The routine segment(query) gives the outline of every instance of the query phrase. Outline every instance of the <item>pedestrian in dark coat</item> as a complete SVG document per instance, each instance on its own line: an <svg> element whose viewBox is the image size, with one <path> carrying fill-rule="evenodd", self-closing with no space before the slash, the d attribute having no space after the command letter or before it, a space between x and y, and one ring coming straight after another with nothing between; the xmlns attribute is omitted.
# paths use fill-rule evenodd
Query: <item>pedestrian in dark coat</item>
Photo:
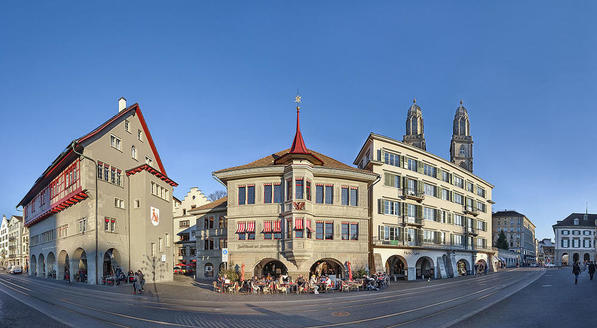
<svg viewBox="0 0 597 328"><path fill-rule="evenodd" d="M573 268L572 272L575 276L575 284L577 284L578 278L579 273L580 275L580 267L578 262L576 262L573 264Z"/></svg>
<svg viewBox="0 0 597 328"><path fill-rule="evenodd" d="M590 280L593 280L593 278L596 268L595 264L592 262L591 261L588 267L588 271L590 276Z"/></svg>

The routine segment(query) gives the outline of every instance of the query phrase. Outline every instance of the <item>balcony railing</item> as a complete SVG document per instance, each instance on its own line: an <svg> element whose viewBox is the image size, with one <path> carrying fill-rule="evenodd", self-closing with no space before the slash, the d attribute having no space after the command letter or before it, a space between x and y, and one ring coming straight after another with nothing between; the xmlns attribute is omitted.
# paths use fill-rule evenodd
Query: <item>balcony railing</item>
<svg viewBox="0 0 597 328"><path fill-rule="evenodd" d="M424 200L425 196L424 192L419 192L418 190L410 188L406 188L405 190L404 188L404 197L408 199L412 199L417 201L420 202L423 200Z"/></svg>
<svg viewBox="0 0 597 328"><path fill-rule="evenodd" d="M469 226L465 227L465 230L467 234L476 236L477 234L478 236L478 233L476 229L477 228L471 227L467 227Z"/></svg>
<svg viewBox="0 0 597 328"><path fill-rule="evenodd" d="M406 215L404 216L403 217L403 223L406 225L417 225L421 226L425 223L424 222L423 218L419 218Z"/></svg>
<svg viewBox="0 0 597 328"><path fill-rule="evenodd" d="M473 206L463 205L463 210L465 214L469 214L474 216L478 216L479 215L479 211Z"/></svg>
<svg viewBox="0 0 597 328"><path fill-rule="evenodd" d="M403 242L401 238L399 236L398 239L394 240L387 240L378 238L374 240L374 244L377 245L386 245L399 246L403 245Z"/></svg>

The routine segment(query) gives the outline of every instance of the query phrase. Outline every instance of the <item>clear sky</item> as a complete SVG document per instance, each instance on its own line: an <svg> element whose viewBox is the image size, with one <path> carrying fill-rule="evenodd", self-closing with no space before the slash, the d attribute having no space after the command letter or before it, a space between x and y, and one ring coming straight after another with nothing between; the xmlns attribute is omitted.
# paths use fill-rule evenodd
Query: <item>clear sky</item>
<svg viewBox="0 0 597 328"><path fill-rule="evenodd" d="M415 96L423 111L428 151L448 159L453 115L461 98L469 112L474 143L474 172L494 185L494 210L513 209L526 214L537 226L537 237L553 237L551 225L574 211L583 213L588 200L590 212L597 212L596 143L597 47L597 2L587 1L410 1L336 1L201 1L154 3L144 1L54 2L3 1L0 5L0 107L2 127L0 171L0 213L16 214L15 206L37 178L71 140L85 134L117 112L117 98L123 96L141 106L169 176L180 184L174 193L181 198L190 187L197 186L207 194L224 188L210 176L212 171L246 163L290 146L294 134L295 114L293 99L298 88L303 97L302 130L307 147L351 164L370 131L399 139L404 135L406 112Z"/></svg>

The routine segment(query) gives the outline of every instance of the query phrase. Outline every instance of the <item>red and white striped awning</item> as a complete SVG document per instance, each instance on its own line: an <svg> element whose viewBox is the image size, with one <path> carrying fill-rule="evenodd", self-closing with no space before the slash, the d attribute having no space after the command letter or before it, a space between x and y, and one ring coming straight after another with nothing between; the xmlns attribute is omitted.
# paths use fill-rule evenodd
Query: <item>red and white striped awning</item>
<svg viewBox="0 0 597 328"><path fill-rule="evenodd" d="M264 230L263 232L267 233L271 233L272 231L272 221L264 221Z"/></svg>
<svg viewBox="0 0 597 328"><path fill-rule="evenodd" d="M281 220L277 220L275 221L274 222L274 227L273 231L278 233L281 232Z"/></svg>
<svg viewBox="0 0 597 328"><path fill-rule="evenodd" d="M237 233L244 233L245 231L245 222L238 222L237 231Z"/></svg>
<svg viewBox="0 0 597 328"><path fill-rule="evenodd" d="M246 232L252 233L255 232L255 221L248 221L247 223L247 227Z"/></svg>
<svg viewBox="0 0 597 328"><path fill-rule="evenodd" d="M295 230L302 230L304 229L303 224L303 220L305 219L301 218L296 218L295 221Z"/></svg>
<svg viewBox="0 0 597 328"><path fill-rule="evenodd" d="M306 220L306 226L307 230L312 231L311 224L311 220Z"/></svg>

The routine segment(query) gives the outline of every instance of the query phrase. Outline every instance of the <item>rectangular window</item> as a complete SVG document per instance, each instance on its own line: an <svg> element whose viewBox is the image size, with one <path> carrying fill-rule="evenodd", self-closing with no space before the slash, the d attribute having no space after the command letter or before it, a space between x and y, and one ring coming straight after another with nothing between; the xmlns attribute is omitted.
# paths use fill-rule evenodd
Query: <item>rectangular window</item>
<svg viewBox="0 0 597 328"><path fill-rule="evenodd" d="M86 218L82 218L84 219L79 220L79 233L85 233L86 231L86 223L87 219Z"/></svg>
<svg viewBox="0 0 597 328"><path fill-rule="evenodd" d="M477 195L483 197L485 197L485 189L477 185Z"/></svg>
<svg viewBox="0 0 597 328"><path fill-rule="evenodd" d="M264 187L264 203L272 203L272 185L270 184L265 184Z"/></svg>
<svg viewBox="0 0 597 328"><path fill-rule="evenodd" d="M385 152L384 153L384 163L390 165L399 167L400 165L400 156L396 154Z"/></svg>
<svg viewBox="0 0 597 328"><path fill-rule="evenodd" d="M456 214L454 214L454 224L456 225L463 226L464 224L463 216Z"/></svg>
<svg viewBox="0 0 597 328"><path fill-rule="evenodd" d="M459 204L463 205L463 195L455 193L453 194L454 200L454 202Z"/></svg>
<svg viewBox="0 0 597 328"><path fill-rule="evenodd" d="M417 166L418 164L416 160L412 159L409 158L407 162L408 165L407 166L408 170L414 171L416 172L418 168Z"/></svg>
<svg viewBox="0 0 597 328"><path fill-rule="evenodd" d="M143 134L141 130L138 130L137 136L138 134L138 139L139 141L143 141Z"/></svg>
<svg viewBox="0 0 597 328"><path fill-rule="evenodd" d="M395 174L389 173L385 172L387 173L384 173L384 185L391 187L400 188L400 176Z"/></svg>
<svg viewBox="0 0 597 328"><path fill-rule="evenodd" d="M333 222L326 222L325 225L325 240L333 240L334 231L333 226Z"/></svg>
<svg viewBox="0 0 597 328"><path fill-rule="evenodd" d="M322 185L316 185L316 203L321 204L323 204L324 200L324 186Z"/></svg>
<svg viewBox="0 0 597 328"><path fill-rule="evenodd" d="M435 177L437 172L437 168L434 167L430 165L424 164L424 174L433 177Z"/></svg>
<svg viewBox="0 0 597 328"><path fill-rule="evenodd" d="M350 228L350 224L348 223L342 223L341 226L341 239L344 240L349 240L350 236L350 231L349 233Z"/></svg>
<svg viewBox="0 0 597 328"><path fill-rule="evenodd" d="M358 206L358 188L351 188L350 191L350 205L353 206Z"/></svg>
<svg viewBox="0 0 597 328"><path fill-rule="evenodd" d="M139 208L140 206L140 200L136 199L134 205L135 203L135 208Z"/></svg>
<svg viewBox="0 0 597 328"><path fill-rule="evenodd" d="M446 172L447 171L442 171L442 181L449 183L450 181L450 173Z"/></svg>
<svg viewBox="0 0 597 328"><path fill-rule="evenodd" d="M286 195L286 199L287 201L291 199L292 191L292 180L287 180L286 183L287 188Z"/></svg>
<svg viewBox="0 0 597 328"><path fill-rule="evenodd" d="M325 239L324 238L324 223L322 222L316 222L316 239L321 240Z"/></svg>
<svg viewBox="0 0 597 328"><path fill-rule="evenodd" d="M129 121L127 120L125 120L124 125L125 131L130 132L130 130Z"/></svg>
<svg viewBox="0 0 597 328"><path fill-rule="evenodd" d="M109 166L105 164L104 165L104 179L105 181L109 181Z"/></svg>
<svg viewBox="0 0 597 328"><path fill-rule="evenodd" d="M304 180L302 179L296 179L295 182L295 187L296 199L303 199L304 197Z"/></svg>
<svg viewBox="0 0 597 328"><path fill-rule="evenodd" d="M304 219L302 218L298 218L300 219L295 219L295 237L298 238L304 238L304 228L305 230L304 223Z"/></svg>
<svg viewBox="0 0 597 328"><path fill-rule="evenodd" d="M472 193L474 192L474 186L472 182L467 181L466 184L466 190Z"/></svg>
<svg viewBox="0 0 597 328"><path fill-rule="evenodd" d="M457 176L455 176L453 177L454 183L454 185L461 188L464 188L464 180L461 178Z"/></svg>
<svg viewBox="0 0 597 328"><path fill-rule="evenodd" d="M307 200L311 201L311 181L307 180L306 183L306 196Z"/></svg>
<svg viewBox="0 0 597 328"><path fill-rule="evenodd" d="M121 181L121 170L117 170L116 173L116 184L120 186L122 186Z"/></svg>
<svg viewBox="0 0 597 328"><path fill-rule="evenodd" d="M410 195L417 195L418 193L418 186L417 188L418 181L416 180L411 179L407 179L407 194Z"/></svg>
<svg viewBox="0 0 597 328"><path fill-rule="evenodd" d="M350 226L350 239L353 240L358 240L358 224L356 223L351 223Z"/></svg>
<svg viewBox="0 0 597 328"><path fill-rule="evenodd" d="M426 207L424 207L424 211L423 213L424 219L434 221L436 221L436 210L432 208Z"/></svg>
<svg viewBox="0 0 597 328"><path fill-rule="evenodd" d="M112 167L110 172L111 174L110 178L110 182L114 184L116 181L116 169L113 167Z"/></svg>
<svg viewBox="0 0 597 328"><path fill-rule="evenodd" d="M120 138L117 137L113 135L110 136L110 141L111 147L112 147L119 150L121 149L121 142Z"/></svg>
<svg viewBox="0 0 597 328"><path fill-rule="evenodd" d="M442 200L450 200L450 191L446 189L442 189Z"/></svg>
<svg viewBox="0 0 597 328"><path fill-rule="evenodd" d="M276 184L275 186L274 184L274 203L282 203L282 195L281 186L280 184Z"/></svg>
<svg viewBox="0 0 597 328"><path fill-rule="evenodd" d="M98 162L97 169L97 179L101 180L102 179L103 165L101 162Z"/></svg>
<svg viewBox="0 0 597 328"><path fill-rule="evenodd" d="M246 202L246 187L244 186L242 186L238 188L238 199L239 205L244 205Z"/></svg>
<svg viewBox="0 0 597 328"><path fill-rule="evenodd" d="M163 240L162 238L158 238L158 250L159 252L163 252Z"/></svg>
<svg viewBox="0 0 597 328"><path fill-rule="evenodd" d="M249 185L251 186L247 186L247 204L255 204L255 186L253 185Z"/></svg>
<svg viewBox="0 0 597 328"><path fill-rule="evenodd" d="M400 215L400 202L396 201L386 200L383 201L384 205L384 214L389 215Z"/></svg>
<svg viewBox="0 0 597 328"><path fill-rule="evenodd" d="M424 191L425 195L432 196L434 196L435 197L437 193L437 187L434 185L429 184L425 183L424 184Z"/></svg>
<svg viewBox="0 0 597 328"><path fill-rule="evenodd" d="M328 204L333 204L333 185L326 185L325 188L325 203Z"/></svg>
<svg viewBox="0 0 597 328"><path fill-rule="evenodd" d="M156 256L156 245L155 243L151 243L151 256L154 257Z"/></svg>
<svg viewBox="0 0 597 328"><path fill-rule="evenodd" d="M341 189L341 204L344 205L348 205L349 203L349 189L347 186L343 186Z"/></svg>
<svg viewBox="0 0 597 328"><path fill-rule="evenodd" d="M114 200L115 207L123 209L125 208L124 204L124 200L116 198Z"/></svg>

